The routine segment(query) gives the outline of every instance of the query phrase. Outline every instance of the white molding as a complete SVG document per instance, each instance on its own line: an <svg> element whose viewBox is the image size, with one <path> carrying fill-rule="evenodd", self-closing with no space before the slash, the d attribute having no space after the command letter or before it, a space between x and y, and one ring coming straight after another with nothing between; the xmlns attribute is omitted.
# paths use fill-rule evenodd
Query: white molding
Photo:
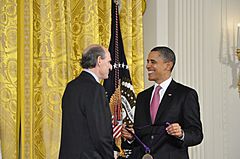
<svg viewBox="0 0 240 159"><path fill-rule="evenodd" d="M240 0L148 0L143 24L144 28L144 50L146 59L150 49L156 45L167 45L175 51L177 58L177 62L173 74L174 79L182 83L190 86L196 89L199 95L199 99L201 107L201 116L203 124L204 134L204 139L203 143L196 147L190 148L190 159L240 159L239 145L240 141L239 134L240 129L239 125L240 103L240 96L236 87L237 73L240 72L240 63L234 55L234 47L236 44L236 26L240 21ZM146 72L145 74L145 87L149 87L152 83L148 82Z"/></svg>

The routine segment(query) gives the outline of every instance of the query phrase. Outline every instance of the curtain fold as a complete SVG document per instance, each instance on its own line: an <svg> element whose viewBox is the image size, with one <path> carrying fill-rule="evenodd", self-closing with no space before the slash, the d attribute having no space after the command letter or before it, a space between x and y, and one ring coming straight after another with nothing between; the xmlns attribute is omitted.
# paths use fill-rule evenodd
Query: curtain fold
<svg viewBox="0 0 240 159"><path fill-rule="evenodd" d="M136 94L143 90L144 86L144 72L143 74L144 68L144 63L143 58L144 60L143 47L143 35L142 16L144 9L145 1L139 0L135 0L129 1L121 0L120 17L120 22L121 30L123 38L124 48L127 60L127 61L132 79L133 85L136 92Z"/></svg>
<svg viewBox="0 0 240 159"><path fill-rule="evenodd" d="M82 51L86 47L90 44L94 43L101 44L108 48L110 38L111 10L111 0L37 0L32 1L28 0L18 0L16 1L0 1L0 8L0 97L0 138L3 158L14 159L21 157L23 159L57 159L60 144L61 122L61 98L67 82L79 75L81 69L79 63ZM136 92L137 93L143 89L143 51L142 28L142 0L134 0L130 1L121 1L120 19L125 52Z"/></svg>
<svg viewBox="0 0 240 159"><path fill-rule="evenodd" d="M17 22L18 18L17 13L17 2L15 1L10 2L6 1L0 1L0 73L0 130L0 134L2 157L10 159L16 159L17 154L19 129L17 128L19 127L17 123L18 119L17 96L17 53L17 27L18 23Z"/></svg>

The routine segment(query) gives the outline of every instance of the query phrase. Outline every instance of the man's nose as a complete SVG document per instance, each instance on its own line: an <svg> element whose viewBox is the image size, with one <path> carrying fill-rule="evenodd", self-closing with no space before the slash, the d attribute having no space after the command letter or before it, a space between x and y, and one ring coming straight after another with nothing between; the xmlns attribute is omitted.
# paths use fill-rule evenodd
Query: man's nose
<svg viewBox="0 0 240 159"><path fill-rule="evenodd" d="M150 63L147 63L146 66L146 68L149 68L150 67Z"/></svg>

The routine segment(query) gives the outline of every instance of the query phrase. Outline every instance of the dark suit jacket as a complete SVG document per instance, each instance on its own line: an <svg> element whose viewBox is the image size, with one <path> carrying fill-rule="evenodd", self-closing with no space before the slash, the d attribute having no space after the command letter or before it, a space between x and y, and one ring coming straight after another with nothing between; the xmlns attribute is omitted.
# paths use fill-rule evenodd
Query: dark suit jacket
<svg viewBox="0 0 240 159"><path fill-rule="evenodd" d="M59 159L113 159L113 140L112 136L111 115L110 109L108 103L106 99L104 87L96 81L92 75L84 71L76 78L72 81L68 83L62 99L62 129L60 150Z"/></svg>
<svg viewBox="0 0 240 159"><path fill-rule="evenodd" d="M151 148L151 153L154 159L188 159L188 146L193 146L199 144L203 140L202 125L200 119L200 112L199 107L198 96L195 90L175 82L176 81L172 80L164 95L161 102L156 116L155 123L151 126L150 107L150 101L152 92L154 87L153 86L140 93L137 97L136 109L135 112L134 129L137 135L147 146ZM184 141L172 136L168 135L165 130L166 126L166 122L172 123L176 122L180 124L185 134ZM140 159L144 153L144 147L134 141L135 146L133 150L132 159Z"/></svg>

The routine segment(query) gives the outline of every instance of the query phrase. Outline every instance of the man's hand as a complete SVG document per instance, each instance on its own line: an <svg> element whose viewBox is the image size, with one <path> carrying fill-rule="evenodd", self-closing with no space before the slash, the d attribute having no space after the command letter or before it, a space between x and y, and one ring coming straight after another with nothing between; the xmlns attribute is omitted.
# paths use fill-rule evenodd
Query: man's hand
<svg viewBox="0 0 240 159"><path fill-rule="evenodd" d="M122 129L121 134L122 132L122 138L123 136L126 140L131 141L134 139L133 133L134 134L134 129L132 128L128 128L125 124L121 125L123 126ZM132 133L128 132L131 131Z"/></svg>
<svg viewBox="0 0 240 159"><path fill-rule="evenodd" d="M176 137L180 139L183 137L183 130L182 130L180 125L177 123L173 123L169 125L166 129L166 130L168 134Z"/></svg>

